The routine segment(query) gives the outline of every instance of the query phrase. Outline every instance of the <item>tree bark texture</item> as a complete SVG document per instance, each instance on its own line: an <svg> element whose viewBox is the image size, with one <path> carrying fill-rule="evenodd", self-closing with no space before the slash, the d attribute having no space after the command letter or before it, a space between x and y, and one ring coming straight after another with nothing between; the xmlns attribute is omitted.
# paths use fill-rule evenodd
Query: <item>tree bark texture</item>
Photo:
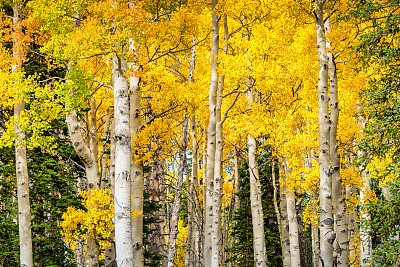
<svg viewBox="0 0 400 267"><path fill-rule="evenodd" d="M342 188L343 186L340 174L340 155L338 154L337 135L339 113L338 90L337 70L334 56L331 49L328 51L328 64L330 79L330 119L331 123L330 136L330 150L331 168L332 190L332 199L335 218L335 225L336 241L337 247L334 252L334 260L337 266L338 267L343 267L348 266L349 260L349 250L348 229L345 206L345 199L342 193ZM327 26L327 31L330 32L330 21L328 18L326 22ZM328 49L332 47L329 41L327 43Z"/></svg>
<svg viewBox="0 0 400 267"><path fill-rule="evenodd" d="M119 57L114 52L113 61L113 71L112 76L114 95L114 109L115 131L115 186L114 205L115 235L116 261L118 267L134 267L132 232L131 205L131 174L130 170L131 158L131 145L130 128L129 107L128 84L124 74L127 69L127 64L125 60Z"/></svg>
<svg viewBox="0 0 400 267"><path fill-rule="evenodd" d="M19 97L14 107L14 116L15 122L14 129L16 137L15 144L15 158L16 168L17 188L18 210L19 243L20 245L20 265L24 267L33 267L32 241L31 230L31 216L29 194L29 178L27 165L26 142L26 138L24 130L21 127L22 118L25 107L25 102L23 97ZM21 23L22 19L22 6L20 1L13 1L13 28L16 33L13 39L13 53L14 63L12 67L12 72L15 73L20 72L22 67L22 40L20 36L22 36L22 27Z"/></svg>
<svg viewBox="0 0 400 267"><path fill-rule="evenodd" d="M254 258L255 266L259 266L266 267L266 249L265 245L264 222L264 218L262 206L262 198L261 184L259 175L257 155L257 141L253 136L248 135L248 151L249 163L250 185L250 194L251 210L252 218L253 234L253 238ZM247 78L246 85L248 89L248 97L251 104L254 103L254 95L250 87L249 82Z"/></svg>
<svg viewBox="0 0 400 267"><path fill-rule="evenodd" d="M209 110L210 116L209 120L208 133L207 158L207 172L206 209L205 229L204 252L204 262L205 266L212 266L213 250L213 238L217 238L213 234L215 235L217 230L214 225L217 207L214 206L214 192L215 188L214 181L216 143L216 114L218 83L218 75L216 57L218 56L219 42L219 27L218 18L215 12L215 8L217 4L217 0L212 0L212 34L211 57L211 78L209 94Z"/></svg>
<svg viewBox="0 0 400 267"><path fill-rule="evenodd" d="M319 63L318 96L318 101L319 105L318 109L319 117L319 159L320 181L320 239L320 254L321 266L328 267L333 267L333 243L335 239L335 234L333 230L332 199L331 187L332 187L331 179L330 156L330 130L329 107L328 84L328 59L326 47L326 34L323 15L325 0L315 0L315 18L317 38L317 47Z"/></svg>
<svg viewBox="0 0 400 267"><path fill-rule="evenodd" d="M109 172L108 187L111 191L111 197L114 198L115 190L115 122L114 120L111 124L110 143L110 161ZM110 236L109 241L111 245L110 246L110 247L105 249L105 267L113 266L113 264L116 264L116 258L115 243L114 239L115 235L115 228L114 228Z"/></svg>
<svg viewBox="0 0 400 267"><path fill-rule="evenodd" d="M280 185L280 200L281 222L281 228L282 232L281 237L282 255L283 265L285 267L291 267L290 245L289 232L288 210L287 209L287 197L286 195L287 191L286 182L286 178L282 164L283 163L279 163Z"/></svg>
<svg viewBox="0 0 400 267"><path fill-rule="evenodd" d="M286 199L287 205L287 209L289 228L290 253L291 263L291 267L300 267L301 265L300 253L299 234L299 228L295 202L294 193L288 190L287 189ZM285 158L285 166L284 170L285 172L284 176L289 175L293 170L287 166L287 161Z"/></svg>
<svg viewBox="0 0 400 267"><path fill-rule="evenodd" d="M130 132L131 138L135 139L138 134L139 129L141 125L141 100L140 79L138 76L139 67L134 63L129 63L134 72L129 78L130 88ZM143 168L142 163L136 161L135 157L135 148L133 147L131 155L131 164L130 168L131 178L131 194L132 198L131 207L131 211L143 211L143 205L144 197L143 198L144 183ZM143 234L143 212L140 215L136 216L132 223L132 240L134 248L133 250L134 262L134 267L144 267ZM130 48L132 51L136 51L133 41L130 39Z"/></svg>

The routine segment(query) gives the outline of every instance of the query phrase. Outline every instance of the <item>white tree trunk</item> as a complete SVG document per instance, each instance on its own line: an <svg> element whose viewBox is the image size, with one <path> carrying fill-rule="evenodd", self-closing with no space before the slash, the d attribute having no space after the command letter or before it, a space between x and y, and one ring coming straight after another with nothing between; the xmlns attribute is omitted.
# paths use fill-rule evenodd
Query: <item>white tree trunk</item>
<svg viewBox="0 0 400 267"><path fill-rule="evenodd" d="M133 139L135 139L139 132L138 132L141 125L141 101L140 78L138 76L139 67L134 63L130 63L130 67L135 71L129 78L130 88L130 134ZM131 208L132 211L143 211L143 204L144 199L143 195L144 185L143 167L141 163L136 161L134 155L135 148L133 147L131 155L131 164L130 168L131 178L131 193L132 197ZM134 256L134 267L144 267L143 234L143 213L142 214L135 217L135 218L132 222L132 240L134 248L133 250ZM132 40L130 40L130 51L136 51Z"/></svg>
<svg viewBox="0 0 400 267"><path fill-rule="evenodd" d="M330 136L330 150L331 168L332 190L332 199L335 218L335 231L336 233L337 247L334 252L334 259L338 267L343 267L348 266L349 260L349 248L348 229L345 206L345 199L342 193L342 180L340 174L340 155L338 154L337 137L337 133L339 113L338 92L338 85L336 65L333 53L332 52L330 43L328 40L327 45L329 50L328 57L328 63L330 78L330 119L331 123ZM326 22L327 26L327 31L330 32L330 22L328 18Z"/></svg>
<svg viewBox="0 0 400 267"><path fill-rule="evenodd" d="M20 252L20 266L33 267L32 241L31 232L31 217L29 195L29 178L27 165L26 142L25 132L21 128L21 115L25 108L25 103L23 99L17 101L14 108L14 116L15 122L14 129L16 137L15 144L15 159L16 167L17 187L18 209L18 222L19 230ZM15 61L12 67L12 72L15 73L20 72L22 67L22 39L21 41L22 27L20 24L22 19L22 4L18 1L13 1L13 23L14 31L17 32L13 40L13 57Z"/></svg>
<svg viewBox="0 0 400 267"><path fill-rule="evenodd" d="M258 169L257 154L257 140L249 135L248 138L249 162L250 184L250 194L251 208L252 218L253 232L253 236L254 258L255 266L261 266L266 267L266 249L265 244L264 223L264 219L261 198L262 197L261 186Z"/></svg>
<svg viewBox="0 0 400 267"><path fill-rule="evenodd" d="M183 182L184 169L186 165L186 150L188 141L187 138L188 118L186 114L183 129L181 148L179 155L180 162L178 172L177 183L175 189L175 194L171 222L171 230L170 235L168 241L168 246L167 267L174 267L174 260L177 249L176 248L176 241L179 230L178 229L179 214L181 203L182 190Z"/></svg>
<svg viewBox="0 0 400 267"><path fill-rule="evenodd" d="M257 142L255 138L249 135L248 136L248 151L249 163L250 185L250 192L251 210L252 218L253 234L253 238L254 258L255 266L259 266L266 267L266 249L265 244L264 223L264 219L262 205L262 198L261 184L259 176L257 154ZM247 78L246 82L246 86L248 90L249 90L247 94L251 104L254 103L254 95L250 83L251 78Z"/></svg>
<svg viewBox="0 0 400 267"><path fill-rule="evenodd" d="M317 47L319 62L318 98L319 106L318 110L319 114L319 159L320 181L320 252L321 266L328 267L333 267L333 243L335 239L335 235L333 228L332 201L330 167L330 144L330 131L329 108L328 83L328 59L326 47L326 35L323 14L324 0L315 0L315 18L317 38Z"/></svg>
<svg viewBox="0 0 400 267"><path fill-rule="evenodd" d="M286 267L291 267L290 245L289 232L288 210L287 209L287 195L286 197L287 188L285 184L286 182L286 177L284 171L284 169L281 163L279 163L280 185L280 199L281 221L281 227L282 233L281 238L282 254L283 266Z"/></svg>
<svg viewBox="0 0 400 267"><path fill-rule="evenodd" d="M293 267L301 267L300 254L299 238L298 229L299 229L298 224L296 211L295 200L294 196L292 192L288 190L286 195L287 203L287 209L289 228L290 251L291 265ZM285 176L290 174L293 171L287 167L287 161L285 158Z"/></svg>
<svg viewBox="0 0 400 267"><path fill-rule="evenodd" d="M115 131L115 140L116 144L115 151L115 186L114 205L115 235L116 261L118 267L134 267L132 233L131 206L131 177L130 173L131 153L131 145L129 115L129 107L128 86L126 78L124 75L127 69L127 63L123 58L119 58L114 52L113 61L113 71L112 76L114 95L114 109Z"/></svg>
<svg viewBox="0 0 400 267"><path fill-rule="evenodd" d="M363 210L361 215L361 219L363 222L362 227L360 227L360 237L361 241L360 246L360 265L361 267L365 267L370 266L370 262L372 253L372 241L371 237L369 233L371 230L368 224L369 224L371 219L368 210ZM365 182L363 187L360 193L360 198L364 203L362 204L366 204L367 200L366 198L367 192L370 188L370 179L368 170L366 171L365 172Z"/></svg>
<svg viewBox="0 0 400 267"><path fill-rule="evenodd" d="M319 242L320 244L319 234L319 230L315 225L311 225L312 248L313 254L313 267L319 267L320 259L320 247ZM314 189L311 194L311 200L315 201L311 204L312 206L312 210L313 214L317 214L317 211L316 204L318 200L318 194L317 190Z"/></svg>
<svg viewBox="0 0 400 267"><path fill-rule="evenodd" d="M111 197L114 198L115 190L115 123L114 120L111 124L110 145L110 161L109 174L108 187L111 191ZM114 242L115 233L115 229L113 229L109 240L111 244L109 248L106 248L105 253L105 267L114 266L112 265L116 263L115 240Z"/></svg>
<svg viewBox="0 0 400 267"><path fill-rule="evenodd" d="M216 57L218 55L219 43L219 27L218 18L215 12L215 8L217 4L217 0L212 0L212 40L211 63L211 78L209 96L209 110L210 114L208 132L207 159L207 174L206 211L205 228L204 251L204 258L205 266L212 266L213 250L213 234L216 234L217 229L214 225L217 207L214 207L214 197L213 195L215 190L214 179L215 163L216 141L216 108L217 104L216 102L218 86L218 75Z"/></svg>

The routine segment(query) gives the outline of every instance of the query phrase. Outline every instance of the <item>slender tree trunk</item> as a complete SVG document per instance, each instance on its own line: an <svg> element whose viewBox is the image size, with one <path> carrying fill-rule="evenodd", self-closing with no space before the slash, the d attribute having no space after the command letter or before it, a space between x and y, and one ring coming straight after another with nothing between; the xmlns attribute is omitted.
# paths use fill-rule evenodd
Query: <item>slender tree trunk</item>
<svg viewBox="0 0 400 267"><path fill-rule="evenodd" d="M206 136L209 134L204 126L203 132L203 136L205 137L203 142L202 155L203 167L202 165L203 175L203 185L202 189L203 201L203 205L201 222L201 226L200 245L201 246L200 251L200 260L201 266L205 266L205 253L204 255L206 240L206 230L207 224L206 226L207 212L207 188L208 184L207 175L207 158L206 143L208 143Z"/></svg>
<svg viewBox="0 0 400 267"><path fill-rule="evenodd" d="M295 200L294 196L292 192L288 190L286 195L287 205L287 209L289 228L290 251L291 265L293 267L300 267L301 265L300 253L299 234L299 228L297 216L296 211ZM287 161L285 158L285 176L290 174L293 170L287 167Z"/></svg>
<svg viewBox="0 0 400 267"><path fill-rule="evenodd" d="M328 84L328 59L326 47L326 34L323 15L325 0L315 0L315 18L317 37L317 47L319 62L318 98L319 104L319 158L320 180L320 251L321 266L328 267L333 267L333 243L335 239L335 234L333 230L332 199L331 189L332 185L330 173L330 130L329 107Z"/></svg>
<svg viewBox="0 0 400 267"><path fill-rule="evenodd" d="M134 71L134 72L129 79L130 87L130 134L133 139L135 139L141 125L141 102L140 79L137 73L139 69L137 65L133 63L130 63L131 67ZM131 211L143 211L143 205L144 198L143 196L144 184L143 167L141 163L137 162L134 156L135 152L135 148L132 149L130 170L131 174L131 194L132 196ZM140 215L136 216L132 223L132 240L134 248L133 252L134 254L134 267L144 267L143 234L143 212ZM130 47L131 51L136 51L132 40L130 40Z"/></svg>
<svg viewBox="0 0 400 267"><path fill-rule="evenodd" d="M286 267L291 267L290 245L289 232L288 210L287 209L287 198L286 194L287 190L286 183L286 177L281 163L279 163L280 185L280 199L281 221L281 227L282 233L281 238L282 254L283 266Z"/></svg>
<svg viewBox="0 0 400 267"><path fill-rule="evenodd" d="M265 246L264 225L264 219L262 207L261 196L262 196L260 178L259 179L257 156L257 140L249 135L248 138L249 160L250 182L250 191L251 211L252 215L253 235L254 258L255 266L266 266L266 250Z"/></svg>
<svg viewBox="0 0 400 267"><path fill-rule="evenodd" d="M266 266L266 249L265 245L264 222L264 218L262 206L262 202L261 197L262 197L260 177L259 176L257 156L257 142L255 138L249 135L248 136L248 148L249 162L250 184L250 194L251 208L253 231L253 238L254 258L255 266ZM249 78L246 83L249 91L248 96L251 104L254 103L254 96L249 84Z"/></svg>
<svg viewBox="0 0 400 267"><path fill-rule="evenodd" d="M185 258L184 265L185 267L189 267L190 265L191 258L193 257L193 249L192 245L193 233L193 220L194 222L193 215L193 197L192 199L193 194L191 186L191 182L189 178L187 172L187 180L186 178L187 184L187 196L188 206L187 213L188 211L187 232L187 237L185 247Z"/></svg>
<svg viewBox="0 0 400 267"><path fill-rule="evenodd" d="M33 267L32 241L31 232L31 217L29 195L29 178L27 165L26 144L26 140L25 133L21 125L22 114L25 108L25 104L24 99L19 95L14 108L14 114L15 124L14 129L16 137L15 146L15 159L16 167L17 187L18 209L18 222L19 230L20 252L20 266ZM13 57L15 62L12 67L12 72L17 73L21 71L22 65L22 27L21 23L22 19L22 4L18 1L13 1L13 27L15 32L15 36L13 40Z"/></svg>
<svg viewBox="0 0 400 267"><path fill-rule="evenodd" d="M114 109L115 131L115 139L116 143L115 152L115 184L114 207L116 260L118 267L134 267L132 231L131 206L131 145L130 128L129 107L128 86L126 78L124 75L127 69L127 63L123 58L119 58L115 53L113 57L113 71L112 76L114 95Z"/></svg>
<svg viewBox="0 0 400 267"><path fill-rule="evenodd" d="M238 163L239 152L235 145L234 160L234 176L235 182L234 180L235 188L234 190L235 194L235 212L237 212L240 208L240 197L237 195L236 195L239 191L240 190L239 183L239 161Z"/></svg>
<svg viewBox="0 0 400 267"><path fill-rule="evenodd" d="M191 123L192 129L192 166L191 181L188 180L188 226L187 239L185 261L185 266L194 266L195 262L197 263L198 247L199 238L198 225L199 221L198 210L199 206L198 189L198 148L196 134L197 136L197 129L195 116L193 114ZM195 64L195 43L196 39L194 37L193 42L192 54L190 63L189 78L189 82L193 83L193 75Z"/></svg>
<svg viewBox="0 0 400 267"><path fill-rule="evenodd" d="M111 195L113 199L114 198L115 190L115 121L113 121L111 125L110 146L110 163L109 174L108 187L111 191ZM110 236L109 240L110 244L111 244L109 248L106 248L105 253L105 267L113 266L113 264L116 264L116 258L115 243L114 239L115 235L115 228L114 228Z"/></svg>
<svg viewBox="0 0 400 267"><path fill-rule="evenodd" d="M101 157L101 174L98 183L100 189L105 189L106 187L106 182L108 182L109 177L107 177L108 161L108 157L106 152L108 145L107 146L107 141L104 141L103 146L103 151ZM103 137L105 140L109 140L110 136L110 123L111 117L107 109L106 114L106 119L104 129Z"/></svg>
<svg viewBox="0 0 400 267"><path fill-rule="evenodd" d="M311 225L312 244L313 258L313 266L315 267L319 267L320 259L320 255L319 234L319 230L315 225ZM317 214L317 209L316 204L318 200L318 193L317 189L313 189L311 194L312 206L312 210L313 214Z"/></svg>
<svg viewBox="0 0 400 267"><path fill-rule="evenodd" d="M371 237L369 233L371 229L369 225L371 219L369 214L367 210L363 210L361 215L361 219L363 222L360 228L360 240L361 238L360 247L360 266L365 267L370 266L370 262L372 253L372 241ZM370 179L368 169L365 173L365 182L363 187L360 193L360 198L364 205L368 202L366 198L368 189L370 191Z"/></svg>
<svg viewBox="0 0 400 267"><path fill-rule="evenodd" d="M331 123L330 136L330 150L332 189L332 199L335 217L335 230L337 242L337 247L334 252L334 257L337 267L343 267L348 266L349 260L349 243L347 230L348 229L345 206L345 199L342 193L342 180L340 174L340 155L338 154L337 137L338 120L339 116L338 91L337 71L334 56L331 49L330 49L328 55L328 63L330 78L330 119ZM330 31L330 22L327 18L327 27L329 33ZM331 46L330 42L327 42L328 50Z"/></svg>
<svg viewBox="0 0 400 267"><path fill-rule="evenodd" d="M217 4L217 0L212 0L212 35L211 68L211 78L209 96L209 110L210 114L208 132L207 159L207 186L205 231L204 250L204 256L205 266L209 266L218 267L218 254L216 257L215 254L215 247L213 251L213 245L217 236L217 227L214 223L216 219L218 207L215 207L214 197L215 187L216 187L214 178L216 149L216 123L217 125L216 116L218 82L218 75L216 57L218 56L219 42L219 27L218 18L215 12L215 8ZM215 256L217 259L217 265L212 264L213 261L215 263Z"/></svg>
<svg viewBox="0 0 400 267"><path fill-rule="evenodd" d="M199 266L200 262L200 227L199 227L201 217L200 208L198 186L199 188L198 171L198 162L199 164L198 155L197 130L197 126L195 117L193 114L192 119L192 149L193 153L192 164L191 187L192 204L193 216L193 222L192 224L194 236L191 242L191 247L193 250L193 256L190 261L192 266Z"/></svg>
<svg viewBox="0 0 400 267"><path fill-rule="evenodd" d="M179 158L180 162L178 171L177 184L175 188L175 194L172 214L171 223L171 229L170 236L168 242L168 248L167 267L174 267L174 260L177 249L176 248L176 241L179 230L178 231L179 212L181 204L181 199L183 182L184 169L186 165L186 152L188 140L187 136L188 122L188 117L186 114L183 129L182 139L181 150L179 154Z"/></svg>

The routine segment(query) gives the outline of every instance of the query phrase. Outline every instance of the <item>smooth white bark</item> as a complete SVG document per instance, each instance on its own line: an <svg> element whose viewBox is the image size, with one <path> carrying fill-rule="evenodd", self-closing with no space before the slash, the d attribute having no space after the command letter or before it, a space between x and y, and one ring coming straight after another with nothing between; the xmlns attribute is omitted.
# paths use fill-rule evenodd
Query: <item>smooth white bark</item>
<svg viewBox="0 0 400 267"><path fill-rule="evenodd" d="M139 68L135 62L130 63L130 68L134 71L129 78L130 94L130 132L131 138L135 139L139 131L141 124L141 101L140 78L138 75ZM134 155L135 149L133 146L131 156L131 164L130 168L131 178L131 194L132 198L131 207L131 211L143 211L143 203L144 199L143 195L144 185L143 167L141 163L136 161ZM143 234L143 213L135 217L135 218L132 222L132 240L134 248L133 253L135 267L144 267ZM130 50L135 51L136 49L132 40L130 40ZM137 58L137 53L135 53L135 54Z"/></svg>
<svg viewBox="0 0 400 267"><path fill-rule="evenodd" d="M317 38L317 47L319 63L318 96L318 101L319 105L318 109L319 117L319 159L320 181L320 254L321 266L328 267L333 267L333 243L335 239L335 234L333 230L333 225L334 223L332 211L332 195L331 191L332 187L330 171L330 130L329 107L328 84L328 59L326 45L326 34L323 15L324 13L324 0L315 0L315 18Z"/></svg>
<svg viewBox="0 0 400 267"><path fill-rule="evenodd" d="M15 159L16 167L17 187L18 209L19 242L20 246L20 265L26 267L33 267L32 241L31 230L31 217L29 195L29 178L27 165L26 144L26 138L24 130L21 128L23 112L25 108L25 103L23 98L19 96L20 98L14 106L14 116L15 122L14 129L16 137L15 144ZM13 26L16 37L13 38L13 53L14 63L12 67L12 72L16 74L21 71L22 65L22 26L20 25L22 20L22 6L20 1L13 1Z"/></svg>
<svg viewBox="0 0 400 267"><path fill-rule="evenodd" d="M216 58L218 54L219 44L219 27L218 18L215 12L215 8L217 4L217 0L212 0L212 34L211 57L211 78L209 94L209 110L210 116L209 120L208 133L207 158L207 175L206 206L205 232L204 247L204 262L205 266L212 266L213 250L213 242L212 242L217 230L214 225L217 207L214 207L214 193L215 189L214 180L215 162L216 140L216 114L218 82L218 75ZM218 267L219 263L213 266Z"/></svg>
<svg viewBox="0 0 400 267"><path fill-rule="evenodd" d="M134 267L132 234L131 205L131 177L130 172L131 156L131 144L129 119L129 108L128 85L126 78L124 75L127 69L127 63L123 58L119 58L114 52L113 61L113 71L112 76L114 95L114 109L115 131L115 184L114 207L115 233L116 261L118 267Z"/></svg>

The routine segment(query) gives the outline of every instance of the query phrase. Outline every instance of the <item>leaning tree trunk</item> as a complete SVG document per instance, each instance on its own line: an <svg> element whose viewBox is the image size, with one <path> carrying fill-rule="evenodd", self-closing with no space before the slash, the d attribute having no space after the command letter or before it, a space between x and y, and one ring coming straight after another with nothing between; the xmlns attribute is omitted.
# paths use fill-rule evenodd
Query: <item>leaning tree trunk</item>
<svg viewBox="0 0 400 267"><path fill-rule="evenodd" d="M14 114L15 124L14 129L16 137L15 146L15 159L16 167L17 187L18 209L18 222L19 230L20 252L20 266L33 267L32 241L31 232L31 217L29 195L29 178L27 165L26 144L26 139L24 130L22 128L21 116L25 108L25 103L22 97L18 96L17 102L14 108ZM22 65L22 27L21 23L22 11L22 4L18 1L14 1L13 12L13 26L16 33L13 39L13 56L15 62L12 67L12 72L17 73L21 71Z"/></svg>
<svg viewBox="0 0 400 267"><path fill-rule="evenodd" d="M337 138L337 133L339 113L338 96L338 85L336 64L334 56L330 48L328 55L328 63L330 78L330 119L331 123L330 136L330 150L331 168L332 190L332 199L335 218L335 228L337 243L337 247L334 252L334 257L337 267L343 267L348 266L349 260L349 251L348 226L345 207L345 199L342 193L342 188L343 186L340 174L340 157L338 153ZM330 32L330 22L328 18L326 22L328 32ZM331 46L330 42L327 42L328 50Z"/></svg>
<svg viewBox="0 0 400 267"><path fill-rule="evenodd" d="M131 196L132 194L131 210L134 211L142 212L141 214L136 216L132 223L132 240L134 248L133 250L134 262L134 267L144 267L143 235L143 207L144 195L143 197L144 183L143 168L142 164L135 159L135 150L133 147L131 155L131 164L130 168L131 178ZM132 63L130 65L134 72L129 78L130 88L130 135L134 140L138 134L141 123L141 102L140 79L138 75L139 68L136 64ZM130 47L131 51L136 51L132 40L130 40ZM137 58L137 53L135 53L135 54Z"/></svg>
<svg viewBox="0 0 400 267"><path fill-rule="evenodd" d="M114 110L115 132L115 186L114 205L115 235L116 261L118 267L134 267L132 232L131 205L131 173L130 169L131 159L131 143L129 119L129 107L128 86L126 78L124 75L127 69L127 63L123 58L119 58L114 52L113 61L113 71L112 76L114 95Z"/></svg>
<svg viewBox="0 0 400 267"><path fill-rule="evenodd" d="M183 183L184 169L186 165L186 152L188 140L187 139L188 117L186 114L183 129L181 148L179 155L179 159L180 161L178 171L177 183L175 189L175 193L173 207L171 222L171 230L170 235L168 240L168 244L167 267L174 267L174 260L177 249L176 248L176 241L179 230L178 229L179 214L181 203L182 189Z"/></svg>
<svg viewBox="0 0 400 267"><path fill-rule="evenodd" d="M333 230L332 199L331 187L330 166L330 126L329 111L328 80L328 59L326 47L326 35L323 14L324 0L315 0L315 18L317 38L317 47L319 62L318 98L319 106L318 110L319 114L319 159L320 183L320 254L321 266L328 267L333 267L333 243L335 239L335 234Z"/></svg>
<svg viewBox="0 0 400 267"><path fill-rule="evenodd" d="M218 75L216 57L218 56L219 42L219 27L218 18L215 12L215 8L217 4L217 0L212 0L212 40L211 63L211 78L209 94L209 110L210 114L208 132L207 159L207 174L206 211L205 227L204 250L204 262L205 266L212 266L213 250L213 234L216 233L217 228L213 225L215 221L214 217L216 216L216 207L214 207L214 197L213 195L215 190L214 179L215 162L216 142L216 114L218 82Z"/></svg>

